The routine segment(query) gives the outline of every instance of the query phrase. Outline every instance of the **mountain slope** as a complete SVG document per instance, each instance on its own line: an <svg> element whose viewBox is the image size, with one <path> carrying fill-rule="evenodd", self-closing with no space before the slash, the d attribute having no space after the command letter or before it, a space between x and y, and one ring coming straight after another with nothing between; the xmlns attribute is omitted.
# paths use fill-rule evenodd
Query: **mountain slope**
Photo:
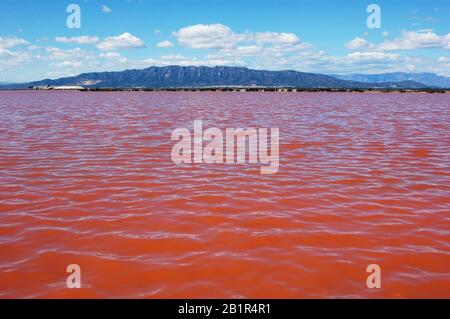
<svg viewBox="0 0 450 319"><path fill-rule="evenodd" d="M372 74L359 74L337 75L330 75L343 80L357 81L361 82L374 83L391 82L412 81L422 83L428 86L438 87L445 88L450 88L450 78L448 77L440 76L433 73L407 73L400 72L396 73Z"/></svg>
<svg viewBox="0 0 450 319"><path fill-rule="evenodd" d="M367 83L343 80L325 75L292 71L274 71L254 70L237 67L196 67L168 66L166 67L152 67L141 70L130 70L115 72L86 73L77 76L52 80L48 79L40 81L8 86L2 88L26 88L36 86L81 86L95 88L124 88L143 87L154 88L187 87L226 86L260 86L273 87L277 86L311 88L418 88L422 88L426 86L412 81L404 81L397 83L377 83L376 85Z"/></svg>

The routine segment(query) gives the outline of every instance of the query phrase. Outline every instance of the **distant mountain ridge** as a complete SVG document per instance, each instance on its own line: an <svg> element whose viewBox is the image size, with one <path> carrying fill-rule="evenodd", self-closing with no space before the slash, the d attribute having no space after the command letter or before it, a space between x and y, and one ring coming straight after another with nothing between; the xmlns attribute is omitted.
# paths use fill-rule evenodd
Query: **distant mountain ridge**
<svg viewBox="0 0 450 319"><path fill-rule="evenodd" d="M426 85L412 81L373 83L361 82L338 79L334 77L326 75L293 71L276 71L254 70L242 67L228 67L222 66L218 67L192 66L167 66L165 67L151 67L140 70L131 70L112 72L85 73L77 76L62 78L54 80L48 79L28 83L0 86L4 89L13 88L25 88L39 86L81 86L89 88L134 88L138 87L155 88L205 87L218 86L250 86L273 87L320 88L347 88L351 89L388 88L410 88L417 89L426 88Z"/></svg>
<svg viewBox="0 0 450 319"><path fill-rule="evenodd" d="M399 72L395 73L371 74L353 74L341 75L331 74L329 75L339 79L346 80L363 82L372 83L393 82L410 81L418 82L428 86L438 87L443 88L450 88L450 78L432 73L410 73Z"/></svg>

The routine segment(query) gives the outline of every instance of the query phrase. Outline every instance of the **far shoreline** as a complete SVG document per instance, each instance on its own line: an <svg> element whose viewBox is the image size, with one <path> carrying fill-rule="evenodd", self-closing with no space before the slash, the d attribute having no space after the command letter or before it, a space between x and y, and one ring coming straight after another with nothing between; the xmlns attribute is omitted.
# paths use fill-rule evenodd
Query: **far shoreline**
<svg viewBox="0 0 450 319"><path fill-rule="evenodd" d="M450 89L424 88L426 89L378 88L363 89L357 88L304 88L282 87L237 87L232 86L228 87L193 87L159 88L76 88L51 87L43 88L20 88L0 89L0 92L23 91L57 91L59 92L66 91L91 92L214 92L259 93L269 92L278 93L299 93L303 92L320 93L395 93L400 94L404 93L441 94L446 94L450 93Z"/></svg>

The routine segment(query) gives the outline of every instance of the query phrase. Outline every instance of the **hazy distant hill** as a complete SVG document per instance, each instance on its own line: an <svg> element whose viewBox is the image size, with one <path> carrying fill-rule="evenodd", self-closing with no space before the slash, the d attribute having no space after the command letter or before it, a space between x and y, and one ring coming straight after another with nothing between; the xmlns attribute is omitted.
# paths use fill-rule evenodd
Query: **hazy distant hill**
<svg viewBox="0 0 450 319"><path fill-rule="evenodd" d="M359 74L337 75L330 75L340 79L354 81L373 83L389 82L412 81L418 82L430 86L445 88L450 88L450 78L442 76L432 73L407 73L400 72L396 73L372 74Z"/></svg>
<svg viewBox="0 0 450 319"><path fill-rule="evenodd" d="M152 67L141 70L130 70L115 72L86 73L81 75L53 80L48 79L29 83L9 85L1 88L25 88L35 86L78 86L102 88L124 88L143 87L154 88L187 87L226 86L260 86L271 87L278 86L308 88L412 88L425 88L425 85L411 81L403 81L396 83L377 83L376 85L367 83L343 80L325 75L292 71L273 71L255 70L239 67L198 67L168 66L166 67Z"/></svg>

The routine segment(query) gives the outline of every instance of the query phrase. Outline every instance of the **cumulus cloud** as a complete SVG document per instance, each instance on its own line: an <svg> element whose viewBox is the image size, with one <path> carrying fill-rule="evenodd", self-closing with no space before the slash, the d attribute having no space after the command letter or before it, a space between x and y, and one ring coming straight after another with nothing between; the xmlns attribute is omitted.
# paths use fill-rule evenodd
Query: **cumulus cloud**
<svg viewBox="0 0 450 319"><path fill-rule="evenodd" d="M357 37L347 43L346 42L346 47L353 50L357 50L364 49L376 51L391 51L412 50L430 48L450 50L450 33L443 35L439 35L428 29L422 29L424 30L412 31L403 31L400 37L390 40L386 40L378 44L373 44L362 38ZM384 36L388 36L388 33L383 33Z"/></svg>
<svg viewBox="0 0 450 319"><path fill-rule="evenodd" d="M105 39L96 46L103 51L114 51L124 49L129 49L142 48L146 47L144 42L140 39L136 37L129 33L124 33L118 36L109 37Z"/></svg>
<svg viewBox="0 0 450 319"><path fill-rule="evenodd" d="M296 34L284 32L251 32L237 33L227 26L220 24L198 25L185 27L174 33L180 45L194 49L205 49L209 51L204 57L204 65L224 65L245 66L253 68L274 70L287 69L292 69L309 72L323 73L342 72L380 72L413 70L413 65L421 65L420 69L426 71L436 67L437 59L418 58L406 57L396 53L387 52L381 48L381 44L376 45L361 37L356 38L346 43L346 47L354 51L344 56L334 56L313 48L309 43L304 43ZM418 32L426 34L428 30ZM195 66L198 61L191 61ZM390 34L384 33L385 38Z"/></svg>
<svg viewBox="0 0 450 319"><path fill-rule="evenodd" d="M122 56L119 53L115 52L102 52L101 54L100 52L100 57L111 59L117 58Z"/></svg>
<svg viewBox="0 0 450 319"><path fill-rule="evenodd" d="M29 42L21 38L14 37L10 37L4 38L0 37L0 49L7 49L15 47L21 45L29 44Z"/></svg>
<svg viewBox="0 0 450 319"><path fill-rule="evenodd" d="M395 39L391 41L385 41L379 45L378 49L384 51L403 50L410 50L426 48L440 48L450 50L450 32L446 35L439 35L428 29L416 31L403 31L401 37Z"/></svg>
<svg viewBox="0 0 450 319"><path fill-rule="evenodd" d="M221 24L200 24L182 28L178 31L173 33L180 45L188 48L197 49L205 49L212 52L208 53L206 57L209 61L213 61L219 65L227 64L240 66L245 65L251 66L258 65L264 65L268 68L287 66L289 60L296 56L300 57L303 52L311 48L310 44L301 42L300 38L296 35L292 33L282 32L250 32L236 33L228 26Z"/></svg>
<svg viewBox="0 0 450 319"><path fill-rule="evenodd" d="M273 44L296 44L300 43L300 40L298 36L292 33L286 33L266 32L261 32L257 33L248 33L246 39L250 41L253 40L258 43L262 44L266 43Z"/></svg>
<svg viewBox="0 0 450 319"><path fill-rule="evenodd" d="M50 60L79 60L83 58L87 58L87 57L92 54L80 48L77 48L66 50L59 48L50 46L45 49L47 54L45 58L45 59Z"/></svg>
<svg viewBox="0 0 450 319"><path fill-rule="evenodd" d="M0 47L0 70L4 71L3 70L17 66L22 65L32 60L33 56L28 52L21 51L17 52L7 49ZM11 46L11 43L7 44Z"/></svg>
<svg viewBox="0 0 450 319"><path fill-rule="evenodd" d="M181 45L189 48L198 49L232 50L239 47L250 46L282 45L287 46L297 45L301 42L299 37L293 33L261 32L254 32L236 33L232 31L230 27L222 24L211 24L207 25L203 24L199 24L182 28L178 32L174 32L173 34Z"/></svg>
<svg viewBox="0 0 450 319"><path fill-rule="evenodd" d="M53 62L48 65L50 65L59 68L78 68L82 66L82 61L64 61L60 62Z"/></svg>
<svg viewBox="0 0 450 319"><path fill-rule="evenodd" d="M363 38L357 37L352 40L346 43L346 46L348 49L355 50L368 48L371 46L369 42L365 39Z"/></svg>
<svg viewBox="0 0 450 319"><path fill-rule="evenodd" d="M116 52L101 52L99 56L108 61L109 65L114 65L115 67L119 65L123 65L129 62L129 60L125 57Z"/></svg>
<svg viewBox="0 0 450 319"><path fill-rule="evenodd" d="M233 47L237 39L231 29L227 26L220 24L211 24L209 25L200 24L182 28L177 32L172 33L178 40L181 45L187 47L197 49L224 49Z"/></svg>
<svg viewBox="0 0 450 319"><path fill-rule="evenodd" d="M156 46L159 48L167 48L172 47L175 45L170 41L166 40L166 41L159 42Z"/></svg>
<svg viewBox="0 0 450 319"><path fill-rule="evenodd" d="M262 51L263 50L261 46L255 45L249 45L245 46L238 46L235 51L237 57L238 56L250 56L258 54L260 54Z"/></svg>
<svg viewBox="0 0 450 319"><path fill-rule="evenodd" d="M66 43L85 44L94 44L98 42L99 40L99 38L95 36L81 36L77 37L56 37L55 40L57 42L62 43Z"/></svg>
<svg viewBox="0 0 450 319"><path fill-rule="evenodd" d="M354 52L350 54L349 53L348 58L352 60L365 61L381 61L392 60L396 60L400 58L400 55L398 54L379 52Z"/></svg>

